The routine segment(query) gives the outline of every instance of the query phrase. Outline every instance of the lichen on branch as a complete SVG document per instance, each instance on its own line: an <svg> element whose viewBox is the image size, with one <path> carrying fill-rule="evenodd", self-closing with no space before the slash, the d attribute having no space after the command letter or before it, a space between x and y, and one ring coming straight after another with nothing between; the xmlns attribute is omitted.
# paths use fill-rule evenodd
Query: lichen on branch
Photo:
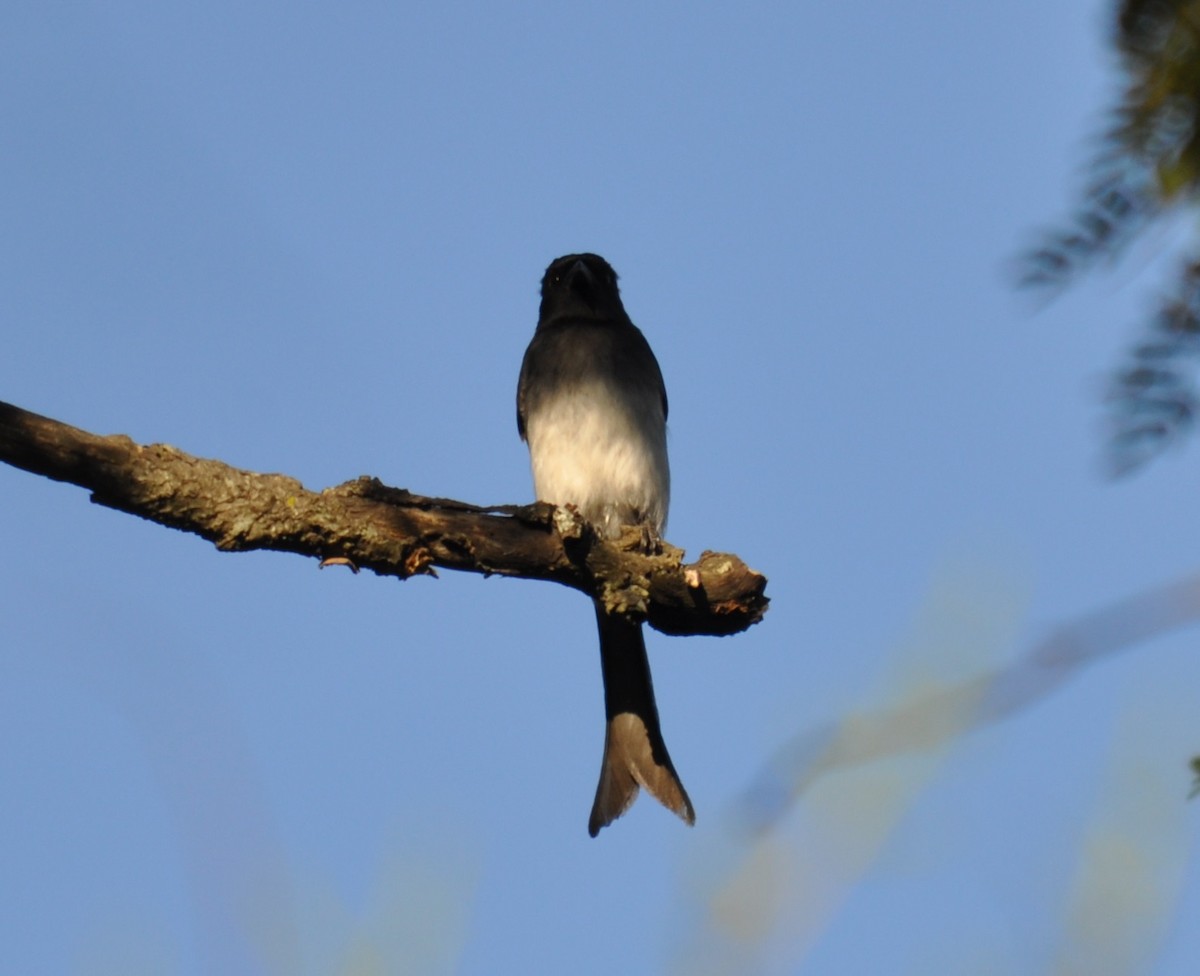
<svg viewBox="0 0 1200 976"><path fill-rule="evenodd" d="M164 444L139 445L124 435L101 436L0 402L0 460L29 472L89 489L93 502L205 538L225 552L271 550L340 561L402 579L445 569L556 582L602 599L612 609L632 614L664 633L679 635L726 635L740 632L762 619L768 604L765 578L734 555L705 552L692 564L683 563L684 552L664 542L656 552L646 552L633 533L615 543L600 538L575 513L543 504L483 507L448 499L424 497L365 476L322 491L312 491L290 476L245 471L216 460L196 457Z"/></svg>

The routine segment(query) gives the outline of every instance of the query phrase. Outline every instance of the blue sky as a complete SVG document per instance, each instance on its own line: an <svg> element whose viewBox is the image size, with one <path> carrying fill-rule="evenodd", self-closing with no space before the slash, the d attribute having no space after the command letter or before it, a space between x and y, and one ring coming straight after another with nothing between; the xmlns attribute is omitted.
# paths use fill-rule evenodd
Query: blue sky
<svg viewBox="0 0 1200 976"><path fill-rule="evenodd" d="M0 686L0 970L87 973L569 972L573 973L1194 972L1200 964L1197 805L1186 805L1188 757L1200 751L1195 630L1156 638L1080 673L1010 720L915 755L827 773L796 798L765 836L747 840L737 815L774 755L813 728L853 735L846 720L1006 666L1068 621L1194 571L1195 445L1115 485L1100 476L1103 382L1163 287L1175 237L1167 231L1035 316L1012 290L1005 262L1066 208L1112 87L1104 3L635 5L634 4L11 4L0 39L1 399L100 433L121 433L324 487L367 473L418 492L494 504L531 499L527 457L515 431L514 388L545 265L564 252L596 250L621 273L625 304L656 350L670 391L673 494L668 539L690 550L733 550L768 576L772 607L763 625L730 640L648 638L666 737L699 816L690 831L646 799L594 842L585 831L602 746L603 712L592 612L578 594L543 584L455 575L398 583L276 554L220 555L204 542L89 504L85 492L0 466L0 607L6 627Z"/></svg>

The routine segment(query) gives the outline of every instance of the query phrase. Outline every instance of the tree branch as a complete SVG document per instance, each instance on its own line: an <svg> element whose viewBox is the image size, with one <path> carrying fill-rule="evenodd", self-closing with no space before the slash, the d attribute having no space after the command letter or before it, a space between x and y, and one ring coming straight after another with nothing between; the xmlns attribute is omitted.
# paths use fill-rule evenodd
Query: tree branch
<svg viewBox="0 0 1200 976"><path fill-rule="evenodd" d="M541 504L484 508L452 500L423 497L364 477L315 493L291 477L240 470L217 460L197 458L164 444L140 445L123 435L99 436L0 402L0 460L24 470L91 490L93 502L206 538L223 551L277 550L324 559L339 558L389 576L435 575L438 568L552 581L603 599L609 609L645 618L656 630L675 635L729 635L756 624L767 610L766 580L733 555L704 552L696 563L682 564L683 551L663 543L661 553L641 552L641 532L631 531L615 544L599 538L573 510Z"/></svg>

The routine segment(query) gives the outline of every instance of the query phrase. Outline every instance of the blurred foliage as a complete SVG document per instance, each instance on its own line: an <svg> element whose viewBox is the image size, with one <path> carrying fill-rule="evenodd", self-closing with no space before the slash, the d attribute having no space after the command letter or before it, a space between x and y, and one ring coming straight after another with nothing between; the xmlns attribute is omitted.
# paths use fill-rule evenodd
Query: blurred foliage
<svg viewBox="0 0 1200 976"><path fill-rule="evenodd" d="M1122 76L1117 106L1103 135L1078 207L1065 229L1048 234L1040 246L1025 256L1021 278L1024 285L1057 291L1100 263L1117 259L1131 240L1164 216L1200 211L1200 0L1125 0L1117 5L1114 40ZM1200 364L1200 243L1193 243L1171 288L1122 367L1113 374L1108 396L1113 425L1109 457L1116 474L1137 468L1191 429L1198 403L1195 375Z"/></svg>
<svg viewBox="0 0 1200 976"><path fill-rule="evenodd" d="M1082 678L1089 667L1200 621L1200 573L1069 618L1042 638L1013 653L1026 619L1028 594L1022 580L975 561L953 560L936 574L909 632L887 656L875 688L828 722L811 724L782 745L740 798L723 834L705 836L682 883L694 920L669 972L716 976L799 971L867 879L901 886L895 866L929 873L920 884L936 884L934 859L944 865L977 855L983 834L959 827L960 812L938 807L937 784L973 775L996 741L968 750L967 737L1026 714ZM1021 901L1038 918L1055 920L1058 927L1032 940L1007 940L995 960L980 960L979 930L934 925L921 941L937 962L904 965L889 957L892 972L1038 972L1100 976L1154 971L1169 942L1184 893L1192 845L1189 812L1179 798L1179 760L1173 744L1194 727L1194 696L1179 683L1168 689L1149 684L1132 692L1111 734L1087 734L1102 749L1103 769L1092 783L1089 760L1073 773L1069 792L1079 797L1070 850L1060 851L1057 840L1005 853L1021 862ZM1030 785L1025 805L1038 811L1028 825L1034 834L1062 838L1048 793L1063 786L1061 777ZM1000 795L995 816L1009 817L1011 804ZM1048 756L1060 754L1066 743L1047 743ZM980 880L991 870L980 860L973 869ZM1200 755L1190 763L1200 785ZM929 818L947 817L930 829Z"/></svg>

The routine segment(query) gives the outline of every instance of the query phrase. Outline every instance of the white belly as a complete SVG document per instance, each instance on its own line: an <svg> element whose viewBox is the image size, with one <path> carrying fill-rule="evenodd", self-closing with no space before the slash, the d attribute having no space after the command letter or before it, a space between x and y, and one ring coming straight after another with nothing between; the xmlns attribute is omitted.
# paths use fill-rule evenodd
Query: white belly
<svg viewBox="0 0 1200 976"><path fill-rule="evenodd" d="M624 390L619 395L604 383L596 382L546 403L529 420L527 432L535 491L539 500L558 505L575 504L582 515L611 537L619 534L621 525L647 522L660 532L665 528L669 499L669 470L667 458L665 425L660 397L654 394L631 396Z"/></svg>

